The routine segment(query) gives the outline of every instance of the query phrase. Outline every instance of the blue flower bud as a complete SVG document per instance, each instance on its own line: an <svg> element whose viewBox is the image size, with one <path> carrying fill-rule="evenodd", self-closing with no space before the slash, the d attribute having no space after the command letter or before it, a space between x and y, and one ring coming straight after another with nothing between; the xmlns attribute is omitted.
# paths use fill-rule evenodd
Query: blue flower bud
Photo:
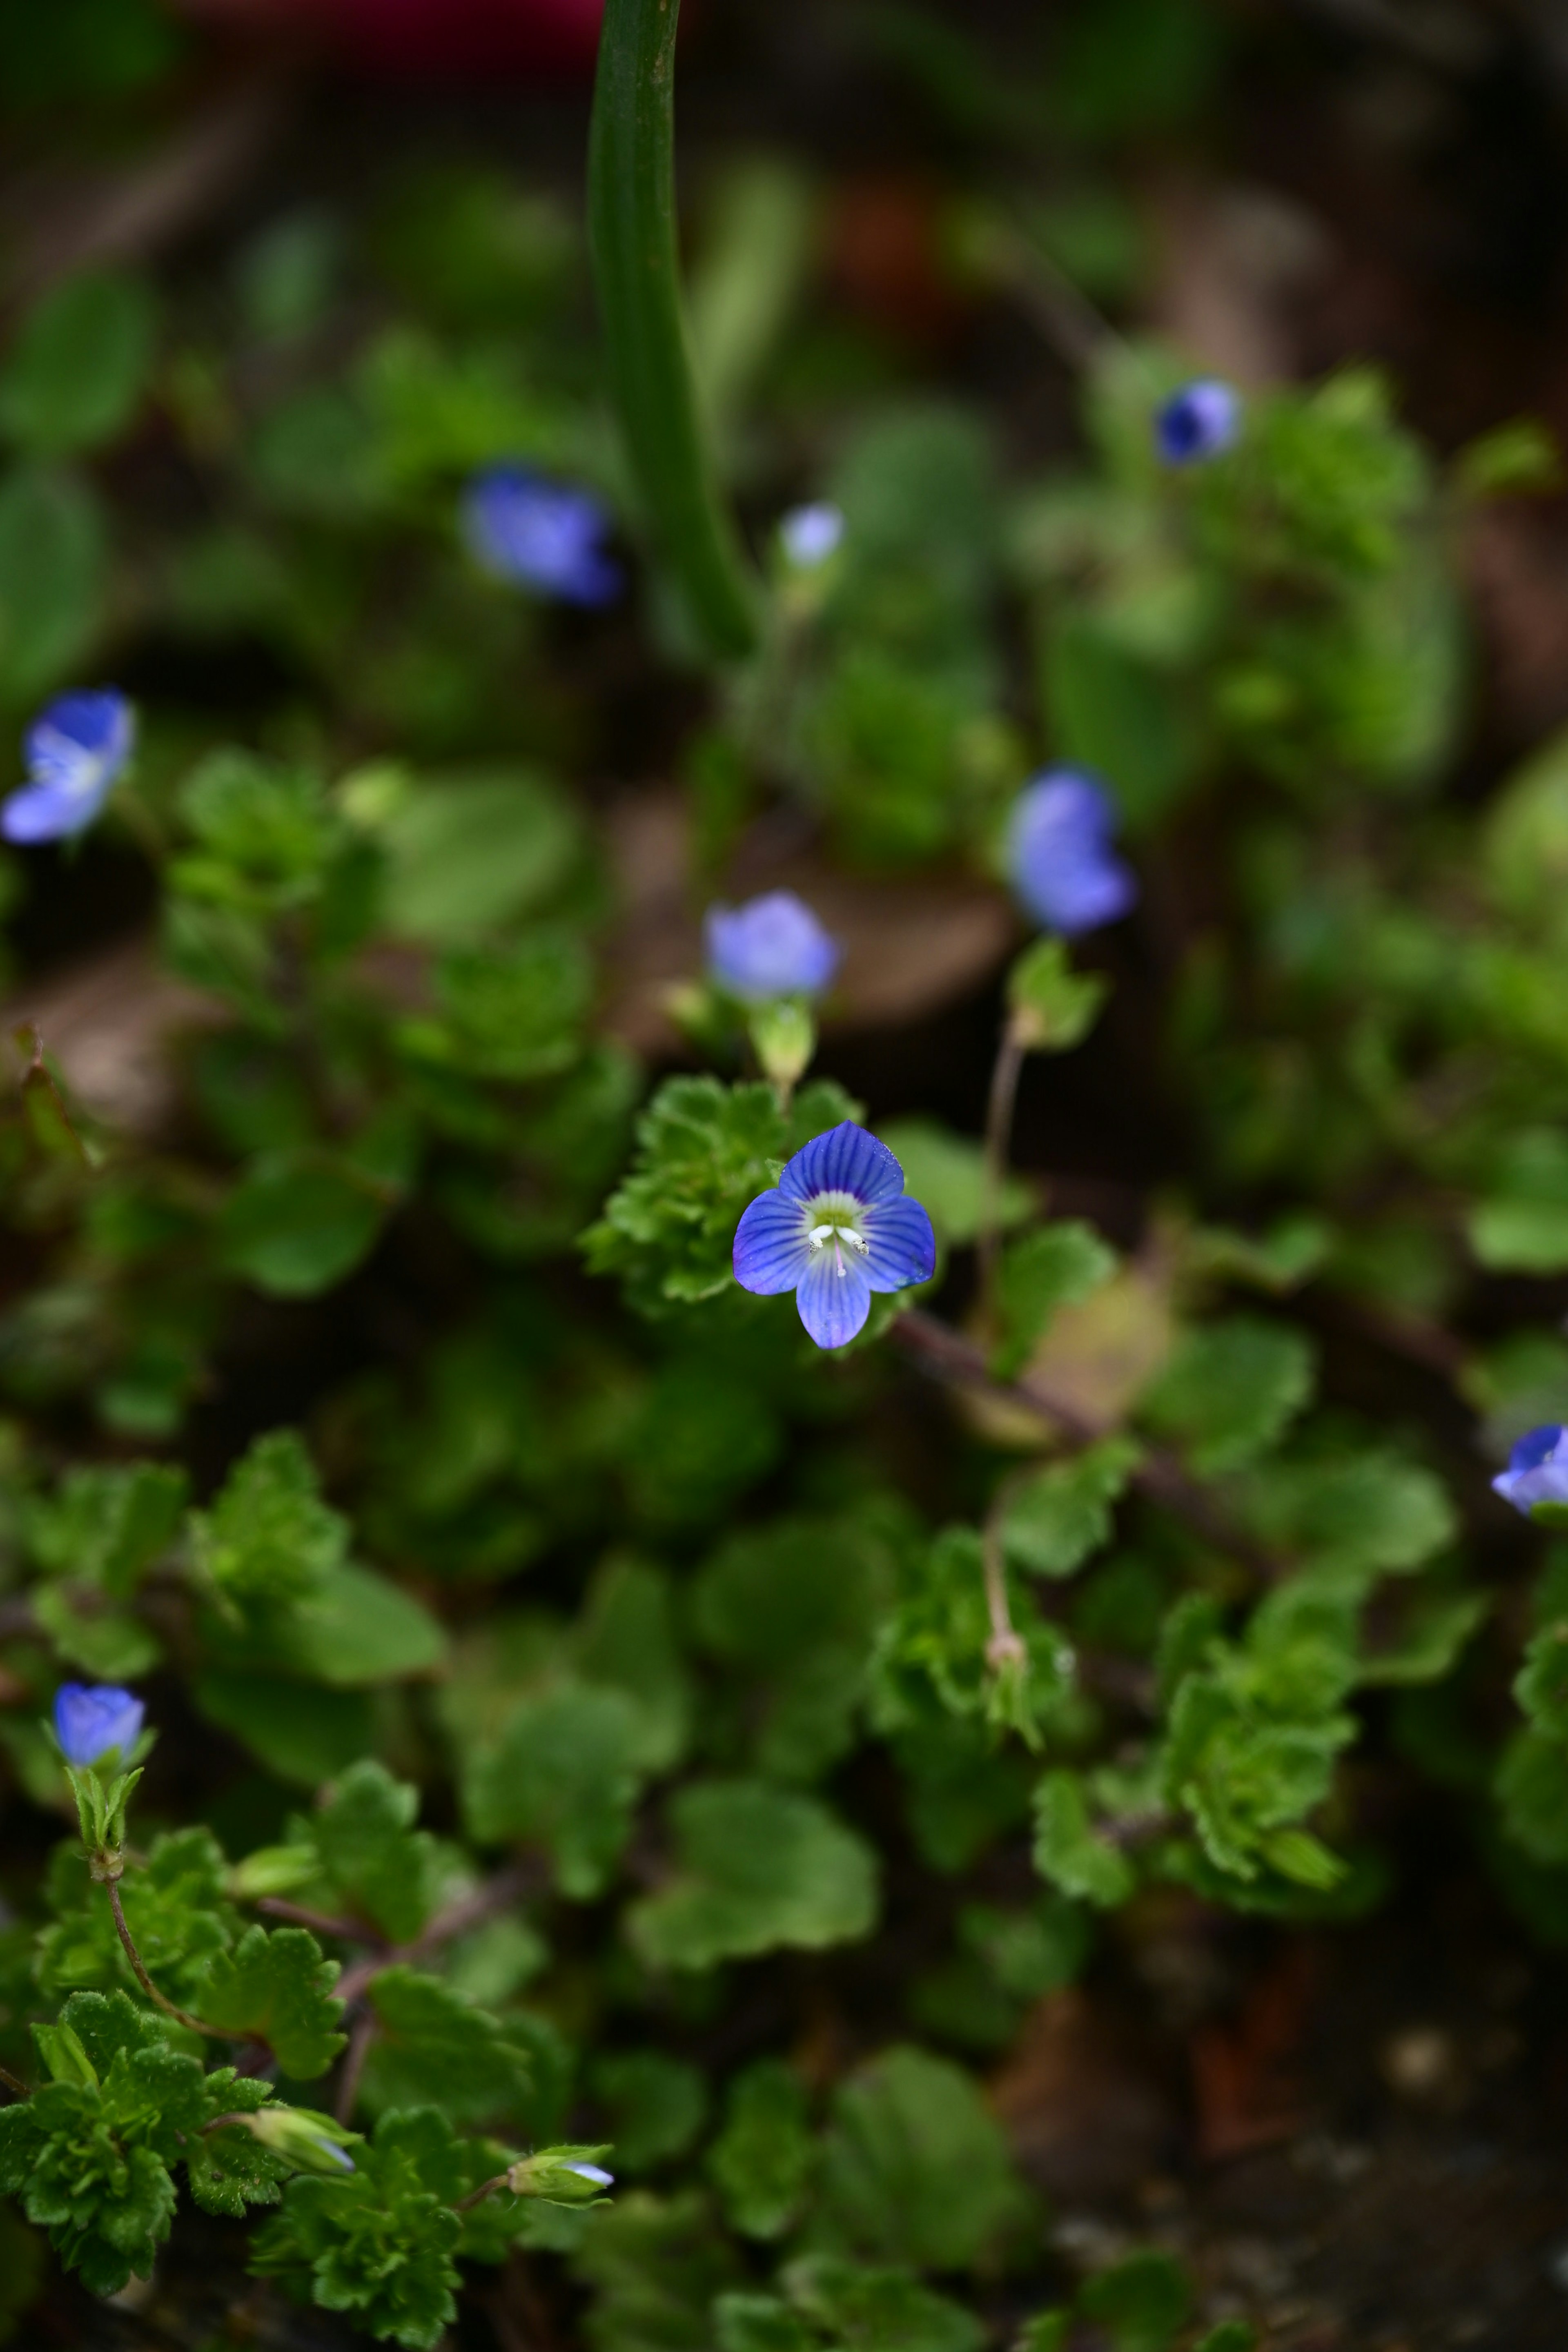
<svg viewBox="0 0 1568 2352"><path fill-rule="evenodd" d="M889 1148L853 1122L845 1122L809 1142L785 1164L777 1187L753 1199L740 1220L731 1254L735 1278L758 1296L795 1291L801 1320L818 1348L834 1349L846 1345L865 1327L873 1293L889 1294L931 1278L936 1259L930 1216L921 1205L903 1194L903 1169Z"/></svg>
<svg viewBox="0 0 1568 2352"><path fill-rule="evenodd" d="M1537 1505L1568 1506L1568 1428L1557 1423L1538 1427L1519 1439L1511 1449L1508 1468L1491 1482L1495 1492L1527 1517Z"/></svg>
<svg viewBox="0 0 1568 2352"><path fill-rule="evenodd" d="M1154 439L1159 457L1170 466L1184 466L1212 458L1232 446L1239 436L1242 417L1242 399L1231 385L1218 379L1196 379L1179 389L1161 405L1154 421Z"/></svg>
<svg viewBox="0 0 1568 2352"><path fill-rule="evenodd" d="M1015 805L1008 835L1007 867L1016 894L1026 911L1047 930L1069 938L1118 919L1137 901L1137 886L1131 872L1109 846L1118 820L1108 793L1089 775L1066 768L1042 773L1025 788Z"/></svg>
<svg viewBox="0 0 1568 2352"><path fill-rule="evenodd" d="M500 464L484 469L471 479L464 499L462 517L465 540L476 562L494 577L528 587L566 603L592 608L605 605L619 594L625 578L621 568L604 550L612 524L607 508L594 493L581 487L554 482L519 465Z"/></svg>
<svg viewBox="0 0 1568 2352"><path fill-rule="evenodd" d="M54 1723L60 1748L68 1764L80 1768L91 1767L111 1750L118 1750L121 1762L127 1759L141 1733L144 1713L143 1703L124 1688L110 1685L90 1686L72 1683L60 1685L54 1701Z"/></svg>
<svg viewBox="0 0 1568 2352"><path fill-rule="evenodd" d="M841 950L801 898L787 890L776 890L733 908L717 904L709 908L704 923L708 974L717 986L744 1002L759 1002L782 995L818 995L830 982L841 959Z"/></svg>
<svg viewBox="0 0 1568 2352"><path fill-rule="evenodd" d="M584 2162L570 2162L562 2168L578 2176L596 2187L608 2188L614 2184L614 2174L596 2165Z"/></svg>
<svg viewBox="0 0 1568 2352"><path fill-rule="evenodd" d="M357 2142L360 2137L324 2113L277 2103L233 2118L236 2123L242 2124L259 2140L299 2170L329 2176L356 2172L356 2166L343 2142Z"/></svg>
<svg viewBox="0 0 1568 2352"><path fill-rule="evenodd" d="M783 516L779 527L780 539L789 562L799 570L812 570L823 564L837 551L844 537L845 519L841 510L830 502L821 501L797 507Z"/></svg>
<svg viewBox="0 0 1568 2352"><path fill-rule="evenodd" d="M131 756L135 738L135 713L126 698L114 688L70 691L53 699L33 720L22 740L28 782L6 799L0 810L0 833L16 844L35 844L79 834L96 818Z"/></svg>

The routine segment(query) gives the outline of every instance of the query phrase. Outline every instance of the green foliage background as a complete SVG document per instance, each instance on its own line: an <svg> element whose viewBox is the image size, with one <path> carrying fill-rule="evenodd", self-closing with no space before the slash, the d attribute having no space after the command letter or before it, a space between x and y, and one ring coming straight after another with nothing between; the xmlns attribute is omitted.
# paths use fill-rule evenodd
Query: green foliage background
<svg viewBox="0 0 1568 2352"><path fill-rule="evenodd" d="M26 309L0 364L0 710L17 727L49 691L118 671L141 705L140 761L83 857L136 872L180 1005L154 1118L95 1117L46 1058L0 1119L0 1746L28 1832L6 1856L0 1955L0 2187L94 2293L147 2275L186 2203L254 2228L253 2269L379 2339L434 2347L471 2281L518 2247L579 2301L593 2352L957 2352L1065 2346L1082 2324L1124 2352L1250 2340L1151 2249L1068 2294L984 2083L1034 2005L1091 1969L1109 1921L1173 1888L1235 1913L1332 1927L1377 1903L1397 1874L1357 1760L1393 1755L1446 1789L1453 1822L1535 1936L1568 1937L1568 1551L1514 1529L1483 1484L1521 1431L1568 1413L1560 1278L1568 1269L1568 742L1461 797L1471 656L1458 548L1480 505L1550 481L1550 448L1521 426L1438 464L1372 368L1256 394L1237 450L1180 476L1156 464L1149 421L1187 362L1110 334L1083 369L1071 462L1022 467L983 409L814 308L808 174L744 170L696 242L692 308L722 457L765 560L760 651L697 681L679 612L647 566L626 611L579 625L479 574L454 521L471 470L507 456L596 484L635 551L639 526L601 399L577 210L489 167L392 168L359 209L282 209L201 289L120 267L70 274ZM914 1102L884 1126L942 1245L930 1297L880 1307L866 1342L830 1360L730 1275L735 1221L795 1149L862 1107L820 1076L784 1101L750 1069L734 1008L686 992L695 1067L644 1067L610 1016L626 937L605 840L602 678L628 663L701 711L678 741L700 906L752 822L781 813L859 880L996 871L1008 805L1046 759L1092 764L1115 793L1149 907L1201 870L1206 915L1079 956L1025 950L1004 1012L1038 1052L1102 1051L1120 1001L1148 1023L1138 1083L1176 1106L1185 1160L1131 1249L1014 1177L987 1196L980 1141ZM1217 18L1133 0L1075 16L1046 96L1009 87L916 12L886 12L887 55L1002 146L1043 123L1075 159L1073 187L954 207L952 268L994 300L1067 262L1110 305L1131 310L1142 225L1119 174L1127 140L1203 111L1223 67ZM155 1727L118 1892L151 1998L80 1847L43 1717L64 1678L134 1684ZM1461 1459L1402 1407L1352 1410L1321 1381L1321 1332L1347 1317L1373 1346L1438 1362L1475 1427ZM193 677L240 650L270 684L239 724L156 684L159 655ZM771 540L772 519L798 492L841 506L843 552L808 577ZM18 936L73 870L6 853L0 885ZM177 69L182 38L127 6L125 88ZM132 460L153 447L195 494L160 504ZM352 2172L310 2137L335 2108ZM567 2169L609 2152L610 2198Z"/></svg>

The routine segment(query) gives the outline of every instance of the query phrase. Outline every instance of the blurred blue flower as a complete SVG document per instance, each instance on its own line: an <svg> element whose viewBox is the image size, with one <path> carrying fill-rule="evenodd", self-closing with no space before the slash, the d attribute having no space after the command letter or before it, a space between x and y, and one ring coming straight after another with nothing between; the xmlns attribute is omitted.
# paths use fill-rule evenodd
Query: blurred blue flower
<svg viewBox="0 0 1568 2352"><path fill-rule="evenodd" d="M829 984L841 959L841 950L811 910L795 893L780 888L734 908L716 903L708 909L704 928L706 957L710 979L731 995L749 1003L791 994L817 995Z"/></svg>
<svg viewBox="0 0 1568 2352"><path fill-rule="evenodd" d="M471 553L483 569L510 583L525 585L566 603L593 608L606 605L619 593L625 578L621 567L604 550L612 526L608 509L596 495L584 488L559 483L517 465L500 464L483 469L469 481L463 505L463 531Z"/></svg>
<svg viewBox="0 0 1568 2352"><path fill-rule="evenodd" d="M781 541L789 561L799 569L813 569L826 562L837 551L844 537L845 519L841 510L831 502L820 501L795 508L782 517L779 528Z"/></svg>
<svg viewBox="0 0 1568 2352"><path fill-rule="evenodd" d="M571 2161L564 2164L563 2168L579 2176L597 2187L607 2188L614 2184L614 2175L597 2165L583 2161Z"/></svg>
<svg viewBox="0 0 1568 2352"><path fill-rule="evenodd" d="M1184 385L1163 403L1154 420L1154 438L1159 456L1170 466L1182 466L1207 460L1230 447L1239 436L1242 415L1241 397L1232 386L1219 379L1198 379Z"/></svg>
<svg viewBox="0 0 1568 2352"><path fill-rule="evenodd" d="M1016 895L1026 911L1047 930L1069 938L1118 919L1136 902L1137 884L1131 871L1110 848L1118 816L1107 792L1089 776L1068 768L1044 772L1024 789L1014 806L1008 836L1007 870Z"/></svg>
<svg viewBox="0 0 1568 2352"><path fill-rule="evenodd" d="M128 1757L141 1732L144 1712L143 1702L119 1686L65 1684L57 1692L54 1706L55 1728L67 1762L79 1767L91 1766L111 1749L119 1749L122 1760Z"/></svg>
<svg viewBox="0 0 1568 2352"><path fill-rule="evenodd" d="M818 1348L834 1349L848 1343L866 1325L872 1293L891 1293L931 1277L936 1255L931 1219L922 1206L904 1195L901 1164L883 1143L852 1122L845 1122L808 1142L785 1164L777 1187L753 1199L740 1220L733 1248L733 1274L743 1287L761 1296L795 1290L801 1320Z"/></svg>
<svg viewBox="0 0 1568 2352"><path fill-rule="evenodd" d="M26 730L22 744L28 782L7 798L0 811L0 831L12 842L30 845L77 834L94 820L127 762L134 744L135 715L128 699L114 688L66 692L47 705Z"/></svg>
<svg viewBox="0 0 1568 2352"><path fill-rule="evenodd" d="M1508 1468L1491 1482L1495 1492L1527 1517L1537 1503L1568 1504L1568 1428L1557 1423L1538 1427L1519 1439L1511 1449Z"/></svg>

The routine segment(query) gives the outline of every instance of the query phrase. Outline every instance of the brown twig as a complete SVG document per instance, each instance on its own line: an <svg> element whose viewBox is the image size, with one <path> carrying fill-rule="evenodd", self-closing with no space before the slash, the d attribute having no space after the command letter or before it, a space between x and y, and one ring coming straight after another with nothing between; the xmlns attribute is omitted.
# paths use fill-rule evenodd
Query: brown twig
<svg viewBox="0 0 1568 2352"><path fill-rule="evenodd" d="M910 1309L890 1325L891 1334L922 1370L936 1379L1016 1409L1020 1406L1058 1424L1075 1444L1087 1446L1111 1433L1111 1425L1096 1421L1031 1378L1007 1382L992 1376L981 1349L924 1310ZM1242 1562L1266 1581L1278 1580L1286 1565L1268 1553L1235 1524L1170 1454L1152 1447L1145 1449L1131 1474L1134 1483L1221 1550Z"/></svg>
<svg viewBox="0 0 1568 2352"><path fill-rule="evenodd" d="M165 1996L153 1982L132 1938L124 1916L118 1881L107 1878L105 1884L118 1935L141 1987L157 2007L186 2029L206 2037L236 2042L258 2042L262 2038L249 2032L235 2032L211 2026L190 2014Z"/></svg>
<svg viewBox="0 0 1568 2352"><path fill-rule="evenodd" d="M471 2210L498 2189L507 2185L509 2175L506 2170L488 2179L455 2202L450 2210L459 2213Z"/></svg>
<svg viewBox="0 0 1568 2352"><path fill-rule="evenodd" d="M275 1896L262 1896L256 1899L255 1907L271 1917L305 1927L317 1935L365 1945L385 1947L386 1939L373 1927L353 1919L335 1917Z"/></svg>
<svg viewBox="0 0 1568 2352"><path fill-rule="evenodd" d="M0 2066L0 2084L19 2098L27 2098L32 2095L28 2086L4 2066Z"/></svg>
<svg viewBox="0 0 1568 2352"><path fill-rule="evenodd" d="M353 2028L340 2074L334 2104L334 2114L339 2124L350 2124L357 2098L361 2076L370 2047L379 2030L379 2021L372 2011L360 2014Z"/></svg>
<svg viewBox="0 0 1568 2352"><path fill-rule="evenodd" d="M437 1915L416 1938L405 1945L385 1947L347 1969L335 1989L336 1996L346 2001L355 2000L377 1973L388 1966L417 1962L451 1939L504 1909L537 1883L534 1866L520 1863L504 1869L479 1888Z"/></svg>

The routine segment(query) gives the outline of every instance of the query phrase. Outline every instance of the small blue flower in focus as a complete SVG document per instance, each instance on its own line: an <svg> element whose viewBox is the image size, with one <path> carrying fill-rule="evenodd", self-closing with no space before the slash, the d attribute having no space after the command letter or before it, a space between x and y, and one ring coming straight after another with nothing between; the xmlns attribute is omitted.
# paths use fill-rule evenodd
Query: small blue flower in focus
<svg viewBox="0 0 1568 2352"><path fill-rule="evenodd" d="M112 786L127 764L135 740L135 718L130 701L114 688L67 692L47 704L26 730L22 744L28 782L6 798L0 811L0 830L10 842L26 845L58 839L81 831L99 814Z"/></svg>
<svg viewBox="0 0 1568 2352"><path fill-rule="evenodd" d="M1241 397L1231 385L1218 379L1197 379L1180 388L1161 405L1154 421L1154 438L1159 456L1168 465L1182 466L1202 462L1228 449L1239 436L1242 415Z"/></svg>
<svg viewBox="0 0 1568 2352"><path fill-rule="evenodd" d="M133 1748L142 1729L145 1706L130 1692L115 1685L61 1685L54 1701L54 1724L66 1761L79 1768L91 1766L110 1750L119 1749L122 1761Z"/></svg>
<svg viewBox="0 0 1568 2352"><path fill-rule="evenodd" d="M784 995L817 995L830 983L841 959L841 950L809 908L794 893L781 888L732 908L718 903L708 909L703 929L709 977L730 994L745 1002L759 1002Z"/></svg>
<svg viewBox="0 0 1568 2352"><path fill-rule="evenodd" d="M591 490L553 481L519 465L500 464L483 469L469 482L463 503L463 530L470 552L482 568L508 583L528 586L560 601L586 607L601 607L614 600L623 587L623 570L605 550L612 520L606 506Z"/></svg>
<svg viewBox="0 0 1568 2352"><path fill-rule="evenodd" d="M838 549L845 532L845 519L841 510L831 502L820 501L795 508L783 517L779 526L781 542L790 562L799 569L813 569L826 562Z"/></svg>
<svg viewBox="0 0 1568 2352"><path fill-rule="evenodd" d="M596 2187L608 2188L614 2184L614 2174L590 2162L574 2161L564 2164L563 2168L582 2178Z"/></svg>
<svg viewBox="0 0 1568 2352"><path fill-rule="evenodd" d="M1558 1423L1536 1428L1519 1439L1511 1449L1508 1468L1491 1482L1495 1492L1527 1517L1537 1504L1568 1505L1568 1429Z"/></svg>
<svg viewBox="0 0 1568 2352"><path fill-rule="evenodd" d="M1133 874L1110 848L1118 816L1107 792L1089 776L1068 768L1046 771L1025 787L1014 807L1007 843L1007 870L1016 893L1026 910L1047 930L1069 938L1118 919L1135 903L1138 893Z"/></svg>
<svg viewBox="0 0 1568 2352"><path fill-rule="evenodd" d="M740 1221L733 1247L733 1272L741 1286L760 1296L795 1291L801 1321L818 1348L836 1349L854 1339L867 1322L872 1293L891 1293L930 1278L935 1265L934 1239L929 1215L921 1205L904 1195L901 1164L883 1143L852 1122L844 1122L807 1143L785 1164L777 1187L753 1199Z"/></svg>

